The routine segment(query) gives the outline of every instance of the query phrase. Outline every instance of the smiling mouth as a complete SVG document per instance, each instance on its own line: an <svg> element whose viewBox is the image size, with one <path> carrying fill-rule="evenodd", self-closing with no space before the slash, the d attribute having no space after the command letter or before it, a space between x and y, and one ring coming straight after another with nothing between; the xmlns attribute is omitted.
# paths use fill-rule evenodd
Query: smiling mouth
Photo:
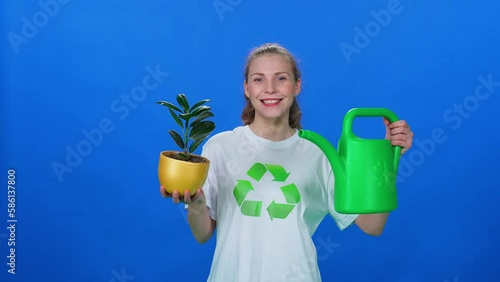
<svg viewBox="0 0 500 282"><path fill-rule="evenodd" d="M283 99L265 99L260 101L266 106L273 106L278 105L281 101Z"/></svg>

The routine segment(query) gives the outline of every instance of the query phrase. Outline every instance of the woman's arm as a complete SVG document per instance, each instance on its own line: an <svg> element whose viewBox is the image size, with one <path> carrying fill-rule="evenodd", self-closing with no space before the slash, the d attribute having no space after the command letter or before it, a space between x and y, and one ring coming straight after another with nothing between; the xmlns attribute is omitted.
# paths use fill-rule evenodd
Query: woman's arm
<svg viewBox="0 0 500 282"><path fill-rule="evenodd" d="M385 226L389 213L379 213L377 214L362 214L357 217L355 221L356 225L364 232L367 234L375 236L380 236Z"/></svg>
<svg viewBox="0 0 500 282"><path fill-rule="evenodd" d="M202 244L208 241L212 236L216 226L216 221L210 217L208 208L206 205L205 196L202 189L198 189L198 190L194 197L190 201L188 208L188 221L192 231L193 235L198 242Z"/></svg>
<svg viewBox="0 0 500 282"><path fill-rule="evenodd" d="M202 189L198 189L195 195L191 197L189 191L185 191L184 198L184 203L188 205L188 222L191 229L193 235L198 242L202 244L208 241L212 236L216 226L216 221L212 219L209 215L208 208L206 204L206 199L204 193ZM171 196L173 202L177 204L181 203L181 198L177 190L171 194L167 193L162 185L160 188L161 195L165 198L170 198Z"/></svg>

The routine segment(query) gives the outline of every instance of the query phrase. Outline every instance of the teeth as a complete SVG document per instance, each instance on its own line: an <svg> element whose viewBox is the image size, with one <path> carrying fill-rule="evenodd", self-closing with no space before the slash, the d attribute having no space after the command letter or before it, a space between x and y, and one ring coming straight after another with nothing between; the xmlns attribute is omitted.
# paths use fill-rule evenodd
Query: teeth
<svg viewBox="0 0 500 282"><path fill-rule="evenodd" d="M266 104L272 104L277 103L280 101L278 100L263 100L263 103Z"/></svg>

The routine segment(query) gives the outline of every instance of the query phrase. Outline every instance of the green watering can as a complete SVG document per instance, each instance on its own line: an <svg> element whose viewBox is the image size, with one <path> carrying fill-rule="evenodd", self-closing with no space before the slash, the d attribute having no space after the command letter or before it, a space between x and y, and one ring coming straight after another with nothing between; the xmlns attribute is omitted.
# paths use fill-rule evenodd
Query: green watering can
<svg viewBox="0 0 500 282"><path fill-rule="evenodd" d="M383 108L355 108L348 111L344 118L342 134L338 144L338 152L323 136L308 130L299 130L299 136L316 144L324 153L332 166L335 178L334 199L335 210L340 213L347 214L357 214L380 213L392 211L397 208L396 177L401 151L401 146L392 146L388 140L380 139L366 139L357 137L352 130L353 120L357 117L386 117L391 123L398 120L397 116L390 110Z"/></svg>

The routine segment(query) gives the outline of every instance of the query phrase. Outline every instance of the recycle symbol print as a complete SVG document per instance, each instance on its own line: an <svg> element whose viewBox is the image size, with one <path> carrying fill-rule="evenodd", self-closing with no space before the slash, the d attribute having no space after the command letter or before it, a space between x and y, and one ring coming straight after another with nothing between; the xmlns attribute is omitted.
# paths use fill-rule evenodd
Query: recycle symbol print
<svg viewBox="0 0 500 282"><path fill-rule="evenodd" d="M280 188L285 198L286 203L277 203L274 199L267 208L267 211L272 221L275 218L284 219L289 215L301 199L299 191L294 183L285 185ZM261 217L262 201L248 200L244 200L250 191L255 191L250 181L246 180L237 180L237 184L234 189L233 194L239 207L240 207L243 215L255 217ZM282 166L269 164L256 163L248 170L247 175L256 181L259 182L264 175L269 171L274 178L273 181L284 183L290 174Z"/></svg>

